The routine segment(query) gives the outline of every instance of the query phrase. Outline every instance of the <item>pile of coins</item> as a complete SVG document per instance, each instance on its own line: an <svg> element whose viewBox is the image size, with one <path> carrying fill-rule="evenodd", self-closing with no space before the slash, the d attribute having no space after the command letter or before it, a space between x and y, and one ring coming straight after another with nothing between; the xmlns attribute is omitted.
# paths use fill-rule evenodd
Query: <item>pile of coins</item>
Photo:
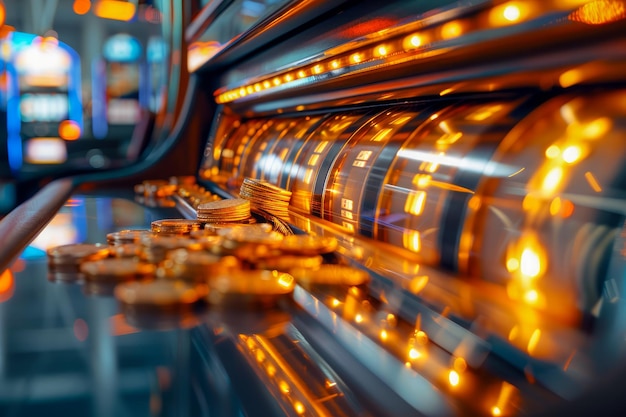
<svg viewBox="0 0 626 417"><path fill-rule="evenodd" d="M284 219L288 219L288 208L292 193L268 182L263 180L249 178L245 178L241 186L239 194L241 198L251 201L254 206L279 218Z"/></svg>
<svg viewBox="0 0 626 417"><path fill-rule="evenodd" d="M120 230L106 235L107 244L71 244L48 249L48 260L51 280L80 281L89 295L114 295L120 303L124 312L136 319L142 316L154 317L155 312L188 313L199 305L211 306L211 311L231 306L268 308L279 306L290 297L297 283L310 289L320 286L354 286L369 283L369 275L358 269L336 264L332 254L338 248L335 238L291 234L276 226L276 217L287 217L290 193L266 182L246 178L241 188L241 198L221 199L186 178L145 181L134 189L146 197L170 198L173 191L196 209L196 219L169 218L152 221L149 229ZM271 213L263 223L252 215L252 207ZM159 324L171 320L169 316L160 318Z"/></svg>

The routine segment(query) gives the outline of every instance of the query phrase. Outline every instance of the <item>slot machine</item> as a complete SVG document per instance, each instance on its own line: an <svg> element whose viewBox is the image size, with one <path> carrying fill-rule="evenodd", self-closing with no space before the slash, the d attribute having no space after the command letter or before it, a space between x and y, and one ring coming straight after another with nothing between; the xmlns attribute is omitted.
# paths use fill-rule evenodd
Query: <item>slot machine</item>
<svg viewBox="0 0 626 417"><path fill-rule="evenodd" d="M9 387L21 368L10 371L9 359L29 356L29 345L10 341L23 336L23 321L6 317L37 317L20 311L28 292L66 300L74 309L40 331L71 329L70 335L59 334L54 344L79 382L86 375L91 386L72 398L68 383L59 387L63 401L104 416L128 410L136 415L381 416L489 416L616 415L626 410L620 387L626 373L624 327L624 280L626 276L626 74L625 1L617 0L389 2L351 1L236 1L172 2L162 12L171 25L169 70L181 84L169 84L157 122L157 140L139 163L122 169L81 175L52 183L0 221L0 232L12 244L0 252L7 296L0 306L4 342L0 339L0 386ZM50 248L36 261L25 261L21 253L70 200L80 196L88 223L84 244L91 260ZM113 258L128 243L140 244L130 264L107 270L101 260ZM0 398L0 410L24 399L13 389L14 400ZM61 273L68 264L82 272L81 279ZM78 366L71 359L82 355L90 359ZM35 401L25 401L25 409L36 410ZM47 402L42 388L38 404Z"/></svg>

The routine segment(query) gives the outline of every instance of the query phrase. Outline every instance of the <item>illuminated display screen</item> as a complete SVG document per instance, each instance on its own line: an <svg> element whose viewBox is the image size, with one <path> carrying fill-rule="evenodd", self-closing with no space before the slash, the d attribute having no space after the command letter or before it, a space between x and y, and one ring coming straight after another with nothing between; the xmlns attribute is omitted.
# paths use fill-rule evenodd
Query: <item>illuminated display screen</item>
<svg viewBox="0 0 626 417"><path fill-rule="evenodd" d="M69 105L67 95L59 94L37 93L27 93L22 95L20 102L20 114L22 122L57 122L68 118Z"/></svg>

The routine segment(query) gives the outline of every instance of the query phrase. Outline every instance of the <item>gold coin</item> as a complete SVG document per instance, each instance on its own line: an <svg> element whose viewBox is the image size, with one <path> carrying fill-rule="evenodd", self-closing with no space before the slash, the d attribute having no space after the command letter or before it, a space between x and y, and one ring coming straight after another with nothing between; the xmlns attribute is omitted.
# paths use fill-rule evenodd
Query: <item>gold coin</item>
<svg viewBox="0 0 626 417"><path fill-rule="evenodd" d="M151 231L156 233L163 234L188 234L194 230L200 230L202 227L202 223L196 220L184 219L160 219L162 220L151 221Z"/></svg>
<svg viewBox="0 0 626 417"><path fill-rule="evenodd" d="M270 306L275 304L286 297L291 295L295 286L295 279L289 274L276 271L246 270L238 270L208 280L209 288L207 300L210 304L222 306L232 305L235 306Z"/></svg>
<svg viewBox="0 0 626 417"><path fill-rule="evenodd" d="M127 243L137 243L141 241L144 237L149 237L154 236L153 232L149 230L141 229L126 229L119 231L110 233L106 235L107 241L110 245L115 245Z"/></svg>
<svg viewBox="0 0 626 417"><path fill-rule="evenodd" d="M332 252L336 250L338 244L336 238L332 237L322 237L303 234L295 235L286 236L281 243L280 249L286 252L300 254L323 254Z"/></svg>
<svg viewBox="0 0 626 417"><path fill-rule="evenodd" d="M225 241L231 241L241 243L265 244L271 247L279 247L285 236L275 231L266 232L265 230L241 228L234 228L229 230L224 234L222 235Z"/></svg>
<svg viewBox="0 0 626 417"><path fill-rule="evenodd" d="M201 296L196 286L190 284L179 280L155 280L157 281L139 282L128 282L117 285L114 291L115 297L122 303L135 306L166 308L189 306L199 301Z"/></svg>
<svg viewBox="0 0 626 417"><path fill-rule="evenodd" d="M239 199L223 199L221 200L213 201L206 203L202 204L198 207L198 211L203 212L220 212L230 210L249 210L250 204L249 200Z"/></svg>
<svg viewBox="0 0 626 417"><path fill-rule="evenodd" d="M60 267L68 267L74 271L81 263L92 260L104 259L109 256L109 249L107 245L100 244L78 243L76 244L70 244L54 247L47 250L48 260L49 265L54 266L58 272Z"/></svg>
<svg viewBox="0 0 626 417"><path fill-rule="evenodd" d="M200 251L189 251L185 249L179 249L168 252L162 267L163 274L168 277L176 277L183 280L190 281L205 282L210 278L239 267L240 265L237 259L233 257L223 257L208 252Z"/></svg>
<svg viewBox="0 0 626 417"><path fill-rule="evenodd" d="M144 247L139 244L135 243L125 243L113 246L110 246L110 252L113 257L120 258L136 258L140 259L145 257L144 251Z"/></svg>
<svg viewBox="0 0 626 417"><path fill-rule="evenodd" d="M298 283L306 287L315 286L326 286L330 285L355 286L363 285L369 283L371 279L370 275L365 271L357 268L344 265L324 264L315 269L301 268L295 268L290 271Z"/></svg>
<svg viewBox="0 0 626 417"><path fill-rule="evenodd" d="M120 281L154 277L156 269L155 265L148 263L135 260L131 258L108 258L99 260L85 262L80 266L80 270L85 276L87 280L115 282Z"/></svg>

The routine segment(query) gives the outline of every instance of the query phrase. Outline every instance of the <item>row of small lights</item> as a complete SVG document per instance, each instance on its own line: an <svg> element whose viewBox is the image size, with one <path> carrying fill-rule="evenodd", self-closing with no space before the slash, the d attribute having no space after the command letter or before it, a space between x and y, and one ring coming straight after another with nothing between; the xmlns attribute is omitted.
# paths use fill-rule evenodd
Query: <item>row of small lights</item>
<svg viewBox="0 0 626 417"><path fill-rule="evenodd" d="M421 47L427 43L423 34L413 34L406 37L399 47L394 41L378 45L372 48L367 48L357 52L333 58L329 60L318 62L309 66L291 71L284 74L278 75L256 82L229 90L218 95L216 99L217 103L227 103L250 95L295 82L311 76L318 76L340 70L344 70L351 67L355 67L372 60L380 60L388 57L393 54L413 51Z"/></svg>
<svg viewBox="0 0 626 417"><path fill-rule="evenodd" d="M342 74L349 68L356 68L365 63L375 63L393 56L395 60L387 63L399 62L407 58L408 53L422 52L425 46L438 41L453 39L471 31L480 29L481 25L474 24L481 18L477 18L474 22L469 19L461 20L453 20L433 28L427 29L372 46L365 47L359 50L337 56L280 74L234 88L217 94L216 102L220 104L231 102L247 96L290 84L308 77L331 73L341 70ZM510 2L495 7L487 11L487 19L492 26L505 26L526 20L536 14L530 7L519 2Z"/></svg>
<svg viewBox="0 0 626 417"><path fill-rule="evenodd" d="M541 1L525 2L513 0L493 7L473 17L449 21L440 25L381 43L374 46L365 47L357 51L343 54L263 79L245 84L225 91L216 93L216 102L220 104L227 103L261 92L287 85L293 85L297 81L307 78L335 72L345 73L348 68L356 69L364 63L376 63L393 56L394 60L386 63L398 63L410 57L410 53L423 53L426 45L455 38L465 34L489 27L498 27L516 24L538 16L541 12L551 6ZM612 0L599 1L579 0L556 0L552 7L570 9L575 6L582 6L570 14L572 20L590 24L602 24L624 17L623 4Z"/></svg>

